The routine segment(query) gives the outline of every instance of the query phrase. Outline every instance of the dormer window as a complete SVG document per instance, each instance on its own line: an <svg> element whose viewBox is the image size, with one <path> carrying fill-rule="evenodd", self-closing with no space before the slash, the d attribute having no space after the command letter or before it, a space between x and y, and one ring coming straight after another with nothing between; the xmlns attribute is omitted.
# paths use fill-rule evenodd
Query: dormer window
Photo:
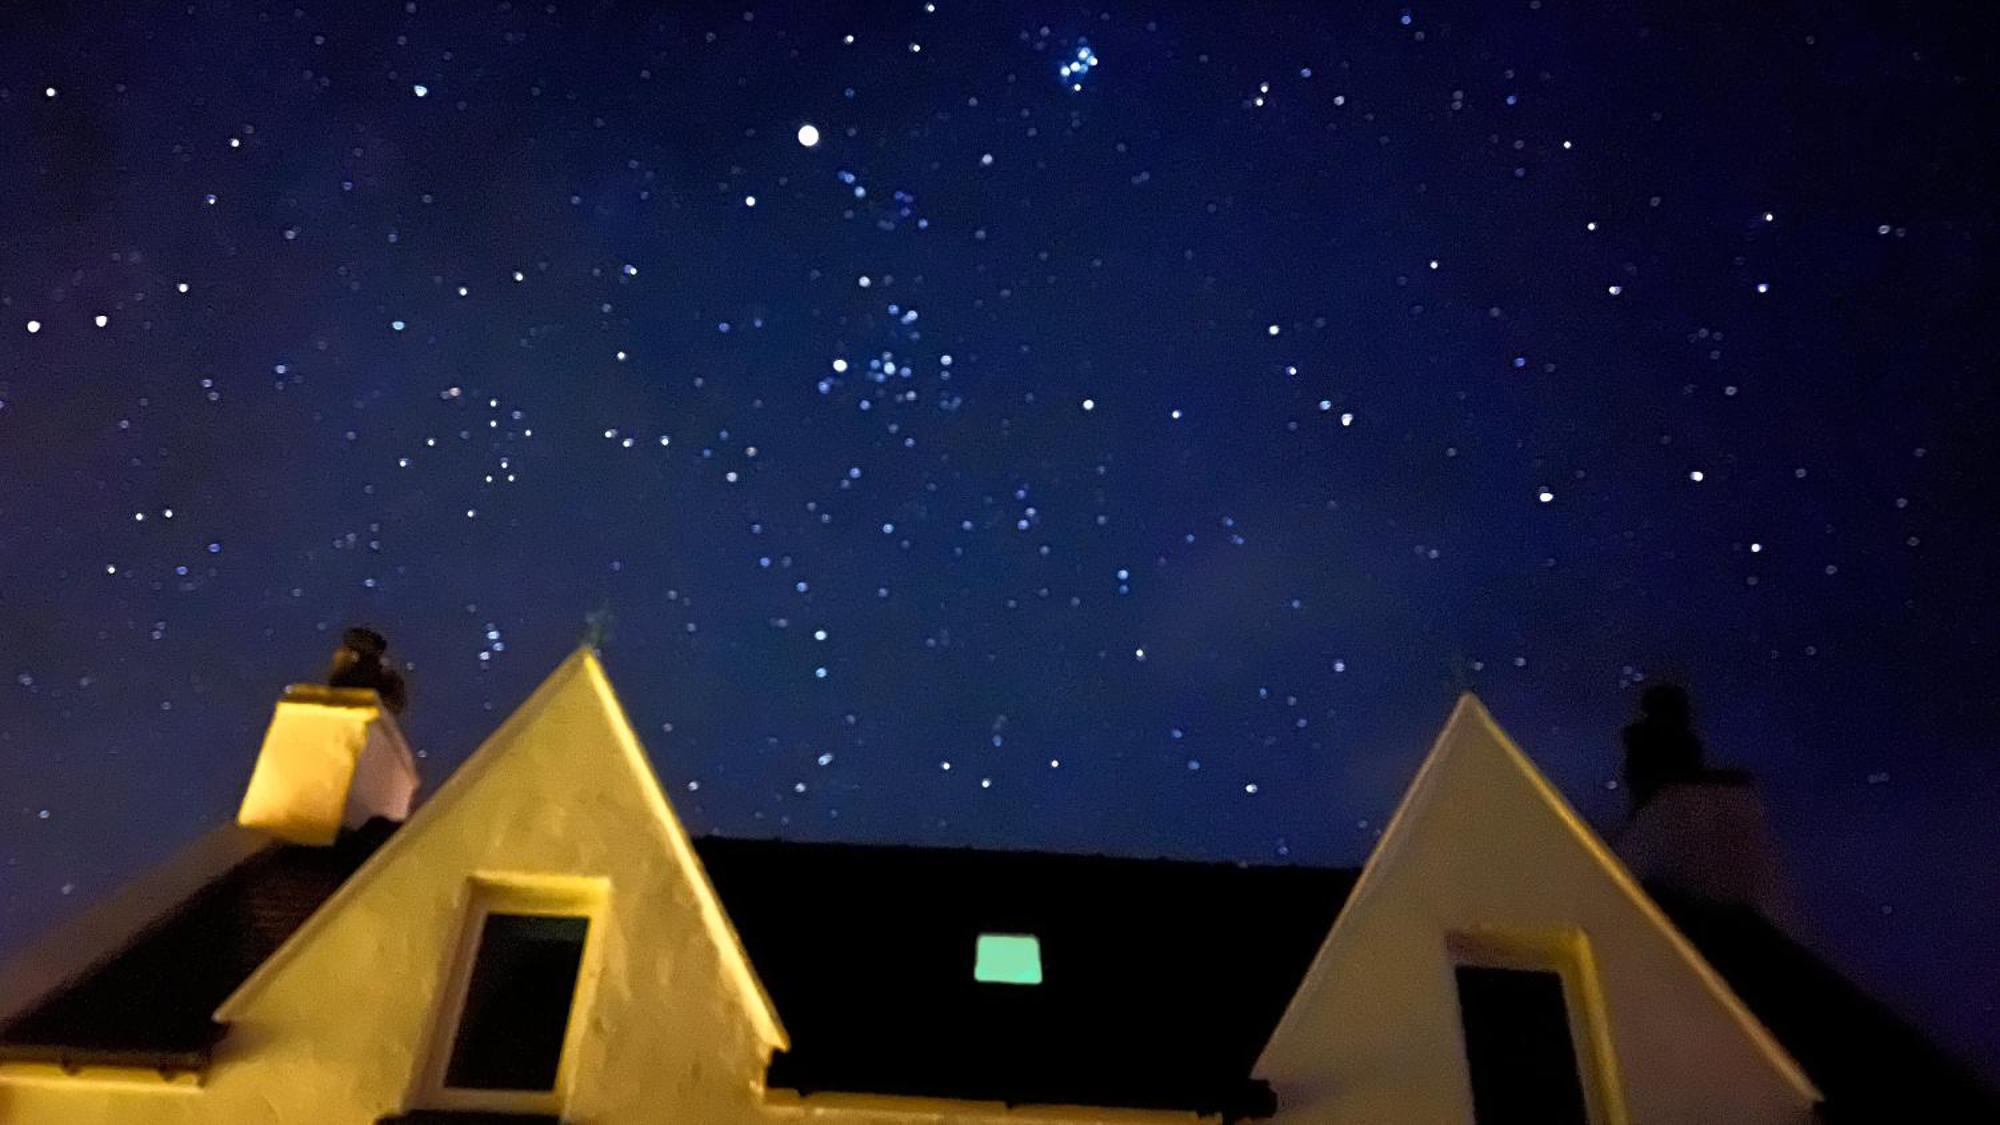
<svg viewBox="0 0 2000 1125"><path fill-rule="evenodd" d="M1460 965L1455 970L1462 1026L1477 1122L1538 1122L1547 1125L1589 1125L1581 1077L1560 975L1551 971Z"/></svg>
<svg viewBox="0 0 2000 1125"><path fill-rule="evenodd" d="M1531 1121L1548 1125L1583 1125L1623 1119L1615 1107L1621 1104L1588 943L1580 931L1565 930L1534 933L1458 933L1449 937L1467 1071L1476 1123Z"/></svg>
<svg viewBox="0 0 2000 1125"><path fill-rule="evenodd" d="M590 920L582 916L495 913L486 914L446 1071L444 1086L463 1089L549 1091L554 1090Z"/></svg>
<svg viewBox="0 0 2000 1125"><path fill-rule="evenodd" d="M1018 985L1040 985L1043 979L1038 937L1030 934L980 933L977 939L973 979L979 982Z"/></svg>
<svg viewBox="0 0 2000 1125"><path fill-rule="evenodd" d="M543 1114L562 1112L576 1064L580 1036L592 991L607 888L600 878L511 874L474 877L452 975L447 979L423 1072L417 1085L417 1105L427 1109Z"/></svg>

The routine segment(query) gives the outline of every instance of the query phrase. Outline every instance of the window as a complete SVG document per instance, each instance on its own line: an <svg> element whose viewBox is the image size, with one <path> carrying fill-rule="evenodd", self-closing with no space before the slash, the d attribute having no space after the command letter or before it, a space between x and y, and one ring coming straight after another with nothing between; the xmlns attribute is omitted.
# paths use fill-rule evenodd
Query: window
<svg viewBox="0 0 2000 1125"><path fill-rule="evenodd" d="M446 1070L444 1086L462 1089L550 1091L554 1090L590 919L576 916L491 913L486 914Z"/></svg>
<svg viewBox="0 0 2000 1125"><path fill-rule="evenodd" d="M1562 976L1555 971L1461 964L1456 967L1456 980L1476 1121L1483 1125L1531 1121L1540 1125L1586 1125L1590 1121Z"/></svg>
<svg viewBox="0 0 2000 1125"><path fill-rule="evenodd" d="M1453 968L1474 1118L1482 1125L1527 1121L1557 1125L1627 1125L1628 1115L1590 941L1581 929L1564 927L1544 930L1481 929L1446 934L1447 951Z"/></svg>
<svg viewBox="0 0 2000 1125"><path fill-rule="evenodd" d="M977 937L974 979L979 982L1021 985L1039 985L1043 980L1038 939L1034 935L983 933Z"/></svg>
<svg viewBox="0 0 2000 1125"><path fill-rule="evenodd" d="M606 925L609 881L596 876L483 872L468 879L459 934L450 958L420 1065L413 1076L405 1109L558 1115L566 1108L600 968L600 947L610 928Z"/></svg>

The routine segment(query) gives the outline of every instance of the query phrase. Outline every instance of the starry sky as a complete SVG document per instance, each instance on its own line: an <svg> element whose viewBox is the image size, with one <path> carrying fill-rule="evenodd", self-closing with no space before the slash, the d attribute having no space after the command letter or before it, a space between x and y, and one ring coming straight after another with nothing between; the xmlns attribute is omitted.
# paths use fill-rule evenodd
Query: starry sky
<svg viewBox="0 0 2000 1125"><path fill-rule="evenodd" d="M1651 680L1688 682L1714 759L1758 771L1812 941L1991 1075L2000 1072L2000 826L1994 702L1993 363L1994 14L1981 6L1789 3L1040 3L191 3L12 5L0 22L0 868L0 950L14 949L231 814L281 685L318 677L343 625L381 628L412 682L405 727L439 779L591 629L683 816L695 831L1358 865L1460 690L1473 689L1591 820L1620 821L1618 730Z"/></svg>

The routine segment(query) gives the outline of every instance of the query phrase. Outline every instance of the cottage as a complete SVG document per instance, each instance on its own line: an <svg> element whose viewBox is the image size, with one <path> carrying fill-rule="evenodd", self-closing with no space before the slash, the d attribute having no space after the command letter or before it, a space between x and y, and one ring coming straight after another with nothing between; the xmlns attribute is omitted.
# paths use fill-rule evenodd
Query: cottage
<svg viewBox="0 0 2000 1125"><path fill-rule="evenodd" d="M1469 695L1455 709L1368 863L1361 871L688 837L592 650L571 655L427 801L393 711L371 686L293 687L279 701L237 820L21 957L0 978L0 1122L28 1125L713 1123L1396 1122L1756 1123L1891 1120L2000 1120L1978 1083L1746 904L1684 877L1644 888ZM1642 826L1648 867L1697 871L1707 797L1692 781Z"/></svg>

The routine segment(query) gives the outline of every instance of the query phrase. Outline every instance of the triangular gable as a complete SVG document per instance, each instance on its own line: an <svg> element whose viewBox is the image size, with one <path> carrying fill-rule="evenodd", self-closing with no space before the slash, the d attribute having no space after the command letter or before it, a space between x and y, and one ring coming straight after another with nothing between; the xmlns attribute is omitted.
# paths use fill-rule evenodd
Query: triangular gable
<svg viewBox="0 0 2000 1125"><path fill-rule="evenodd" d="M1259 1059L1254 1074L1272 1083L1283 1121L1470 1123L1474 1116L1454 974L1457 963L1486 959L1467 950L1507 950L1496 963L1564 972L1594 1123L1802 1122L1819 1096L1812 1083L1673 926L1562 797L1469 694L1461 699L1362 873L1358 883Z"/></svg>
<svg viewBox="0 0 2000 1125"><path fill-rule="evenodd" d="M596 1008L573 1017L591 1021L591 1050L625 1054L635 1027L673 1024L688 1053L786 1048L788 1037L594 653L583 648L566 660L355 875L216 1011L245 1049L288 1052L287 1039L307 1042L315 1065L365 1071L377 1057L407 1073L428 1040L464 919L471 880L587 879L607 885L607 929ZM328 980L342 978L364 1017L330 1018L309 1010L344 994ZM665 1071L676 1043L647 1042ZM373 1025L371 1003L394 1008ZM711 1059L686 1064L695 1071L724 1065Z"/></svg>

